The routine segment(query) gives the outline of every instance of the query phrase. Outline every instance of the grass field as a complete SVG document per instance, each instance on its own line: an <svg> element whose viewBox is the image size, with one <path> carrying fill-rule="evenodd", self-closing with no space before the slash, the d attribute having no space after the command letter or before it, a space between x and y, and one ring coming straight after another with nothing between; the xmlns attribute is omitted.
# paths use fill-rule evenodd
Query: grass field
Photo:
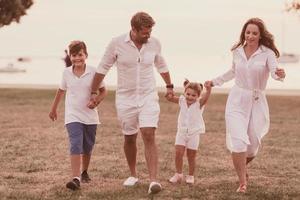
<svg viewBox="0 0 300 200"><path fill-rule="evenodd" d="M47 116L55 93L54 90L20 89L0 89L0 199L26 199L30 200L45 199L120 199L124 200L131 199L268 199L300 199L300 97L294 97L268 96L271 120L271 127L268 135L264 138L262 147L257 157L251 164L249 168L250 181L247 194L236 194L235 190L238 185L236 175L231 162L231 158L225 146L225 129L224 114L226 95L218 94L213 94L206 108L204 116L207 132L202 137L197 162L196 183L193 187L185 184L175 185L169 184L167 180L174 172L174 143L178 110L176 105L168 102L161 98L161 109L160 122L156 137L159 150L159 179L163 187L163 191L155 196L148 196L147 191L149 183L145 161L142 141L139 135L138 140L138 162L137 167L140 184L133 188L124 188L122 184L129 172L123 150L123 139L117 119L114 104L114 95L111 91L99 108L102 124L98 129L96 142L90 167L91 183L82 185L81 190L73 192L66 189L65 184L70 178L70 166L68 152L68 142L63 120L63 111L64 105L62 101L59 110L59 120L53 123ZM187 172L187 163L185 159L185 172Z"/></svg>

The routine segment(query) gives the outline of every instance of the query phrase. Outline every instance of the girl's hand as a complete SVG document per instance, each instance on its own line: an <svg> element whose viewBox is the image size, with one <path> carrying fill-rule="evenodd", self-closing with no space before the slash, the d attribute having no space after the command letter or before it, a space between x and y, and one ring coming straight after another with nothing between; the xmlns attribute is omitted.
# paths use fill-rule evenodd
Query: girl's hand
<svg viewBox="0 0 300 200"><path fill-rule="evenodd" d="M87 105L88 108L93 109L98 106L98 104L101 102L94 101L92 102L91 100Z"/></svg>
<svg viewBox="0 0 300 200"><path fill-rule="evenodd" d="M173 94L169 93L168 92L165 96L165 97L167 100L171 100L173 98Z"/></svg>
<svg viewBox="0 0 300 200"><path fill-rule="evenodd" d="M286 74L285 75L285 70L282 68L276 68L275 74L280 78L285 78Z"/></svg>
<svg viewBox="0 0 300 200"><path fill-rule="evenodd" d="M49 114L49 118L53 121L57 120L57 115L56 111L51 111Z"/></svg>

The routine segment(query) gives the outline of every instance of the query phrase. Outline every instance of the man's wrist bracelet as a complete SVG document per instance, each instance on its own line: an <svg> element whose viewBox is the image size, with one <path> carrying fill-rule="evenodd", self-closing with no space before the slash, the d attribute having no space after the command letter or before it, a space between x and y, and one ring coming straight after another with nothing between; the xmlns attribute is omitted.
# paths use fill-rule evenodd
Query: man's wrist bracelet
<svg viewBox="0 0 300 200"><path fill-rule="evenodd" d="M172 84L168 84L167 83L166 88L171 89L175 88L174 87L174 85Z"/></svg>

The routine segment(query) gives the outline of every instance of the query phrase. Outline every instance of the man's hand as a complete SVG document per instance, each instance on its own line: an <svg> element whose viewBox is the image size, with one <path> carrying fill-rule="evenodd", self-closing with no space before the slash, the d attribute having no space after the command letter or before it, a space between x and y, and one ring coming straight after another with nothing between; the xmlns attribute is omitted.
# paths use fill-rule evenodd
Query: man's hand
<svg viewBox="0 0 300 200"><path fill-rule="evenodd" d="M170 94L173 98L174 95L174 91L173 88L167 88L166 94L165 97L169 96Z"/></svg>

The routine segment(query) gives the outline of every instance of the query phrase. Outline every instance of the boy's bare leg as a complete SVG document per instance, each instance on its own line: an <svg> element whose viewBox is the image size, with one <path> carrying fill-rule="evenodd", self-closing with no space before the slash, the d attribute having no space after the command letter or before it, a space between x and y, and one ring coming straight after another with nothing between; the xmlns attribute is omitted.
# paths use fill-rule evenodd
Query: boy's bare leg
<svg viewBox="0 0 300 200"><path fill-rule="evenodd" d="M72 176L75 177L80 177L80 171L81 159L81 155L79 154L75 154L70 156L71 164Z"/></svg>

